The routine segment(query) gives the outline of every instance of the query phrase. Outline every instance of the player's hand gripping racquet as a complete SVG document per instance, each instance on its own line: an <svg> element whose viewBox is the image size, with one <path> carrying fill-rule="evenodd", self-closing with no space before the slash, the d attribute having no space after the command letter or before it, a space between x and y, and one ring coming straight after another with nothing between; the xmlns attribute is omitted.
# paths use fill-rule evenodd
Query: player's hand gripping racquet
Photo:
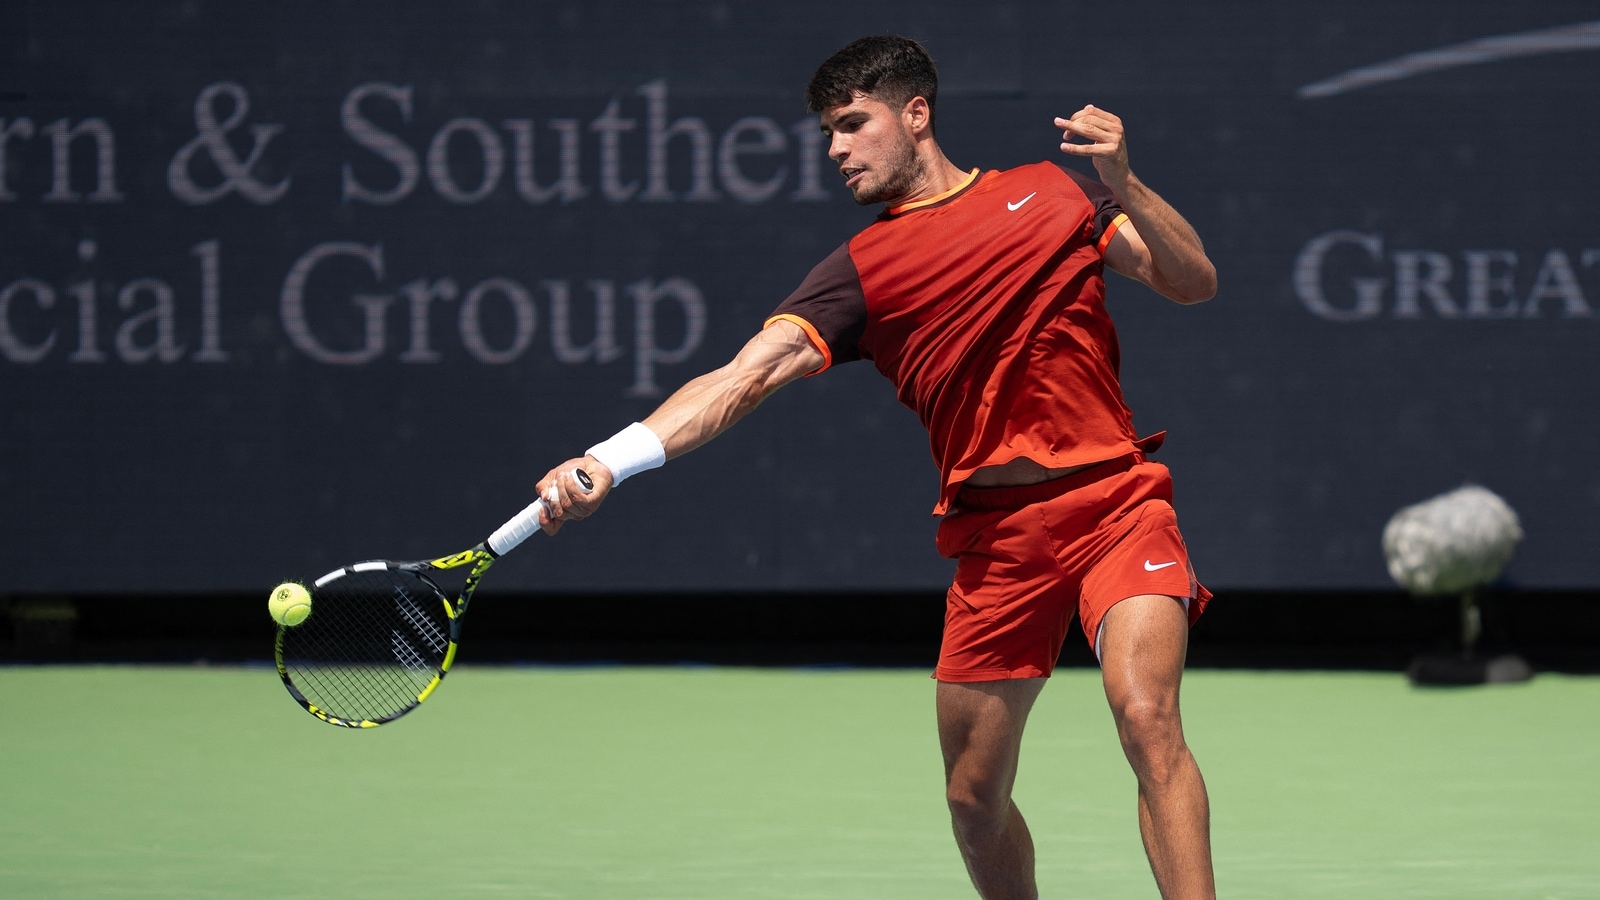
<svg viewBox="0 0 1600 900"><path fill-rule="evenodd" d="M539 529L539 516L547 507L543 498L533 502L475 547L440 559L409 562L373 560L342 567L316 580L310 588L311 614L299 625L278 627L274 652L278 671L291 696L313 715L332 725L366 729L389 722L416 708L434 692L454 661L467 605L485 572L495 561ZM465 582L453 600L433 578L436 572L467 568ZM589 475L580 469L573 474L585 491L594 487Z"/></svg>

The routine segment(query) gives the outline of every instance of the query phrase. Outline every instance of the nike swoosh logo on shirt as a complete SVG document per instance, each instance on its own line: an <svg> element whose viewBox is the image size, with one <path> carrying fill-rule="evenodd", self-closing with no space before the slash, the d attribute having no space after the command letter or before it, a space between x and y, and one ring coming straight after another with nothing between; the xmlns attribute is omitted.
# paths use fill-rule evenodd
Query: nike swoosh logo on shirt
<svg viewBox="0 0 1600 900"><path fill-rule="evenodd" d="M1033 192L1022 199L1013 203L1007 202L1008 210L1015 211L1020 208L1035 196L1036 196L1037 192Z"/></svg>
<svg viewBox="0 0 1600 900"><path fill-rule="evenodd" d="M1147 559L1144 563L1144 569L1151 572L1166 568L1177 564L1177 561L1172 561L1159 564L1153 564Z"/></svg>

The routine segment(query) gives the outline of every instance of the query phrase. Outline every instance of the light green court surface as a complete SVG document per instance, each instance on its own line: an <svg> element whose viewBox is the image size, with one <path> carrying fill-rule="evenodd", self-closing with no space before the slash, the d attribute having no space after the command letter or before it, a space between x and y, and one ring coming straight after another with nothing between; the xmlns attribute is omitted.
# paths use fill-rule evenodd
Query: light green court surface
<svg viewBox="0 0 1600 900"><path fill-rule="evenodd" d="M288 698L269 668L0 668L0 897L11 898L876 898L972 898L946 825L932 722L933 685L923 672L664 668L461 668L418 713L372 732L344 731L313 720ZM1527 685L1461 690L1415 690L1397 675L1190 672L1185 682L1186 725L1211 787L1220 893L1230 898L1591 898L1600 895L1600 680L1544 675ZM1094 671L1065 670L1046 691L1031 721L1017 797L1035 832L1044 898L1156 897L1135 830L1133 782L1119 751Z"/></svg>

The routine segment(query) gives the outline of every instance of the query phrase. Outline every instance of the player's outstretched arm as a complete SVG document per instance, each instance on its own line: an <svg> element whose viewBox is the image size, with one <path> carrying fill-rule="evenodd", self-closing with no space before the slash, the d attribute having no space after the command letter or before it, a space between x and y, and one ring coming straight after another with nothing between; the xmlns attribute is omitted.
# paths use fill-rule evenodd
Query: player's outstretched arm
<svg viewBox="0 0 1600 900"><path fill-rule="evenodd" d="M1063 130L1062 152L1091 158L1103 183L1115 193L1130 221L1117 231L1106 251L1106 263L1115 271L1139 281L1167 297L1183 304L1197 303L1213 297L1217 288L1216 273L1196 232L1171 205L1142 183L1131 171L1123 126L1120 117L1090 105L1066 118L1055 118L1055 125ZM1073 137L1084 138L1088 143L1071 143Z"/></svg>
<svg viewBox="0 0 1600 900"><path fill-rule="evenodd" d="M727 365L693 379L675 392L647 418L611 440L627 442L657 440L669 461L710 441L756 407L776 389L822 367L825 360L798 325L779 319L754 336ZM564 522L585 518L599 508L616 480L607 465L590 454L564 462L551 470L537 485L541 495L551 507L553 519L540 523L548 534L555 534ZM582 468L592 477L593 491L583 491L572 473Z"/></svg>

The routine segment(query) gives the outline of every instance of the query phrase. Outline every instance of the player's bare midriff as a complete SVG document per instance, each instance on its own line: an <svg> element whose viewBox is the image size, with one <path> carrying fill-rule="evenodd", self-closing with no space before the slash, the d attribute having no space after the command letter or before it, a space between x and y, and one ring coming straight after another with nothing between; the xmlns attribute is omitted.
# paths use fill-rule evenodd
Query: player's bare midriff
<svg viewBox="0 0 1600 900"><path fill-rule="evenodd" d="M1098 463L1058 468L1046 467L1028 458L1019 458L1003 465L981 467L965 481L966 485L976 488L1028 486L1052 480L1090 468Z"/></svg>

